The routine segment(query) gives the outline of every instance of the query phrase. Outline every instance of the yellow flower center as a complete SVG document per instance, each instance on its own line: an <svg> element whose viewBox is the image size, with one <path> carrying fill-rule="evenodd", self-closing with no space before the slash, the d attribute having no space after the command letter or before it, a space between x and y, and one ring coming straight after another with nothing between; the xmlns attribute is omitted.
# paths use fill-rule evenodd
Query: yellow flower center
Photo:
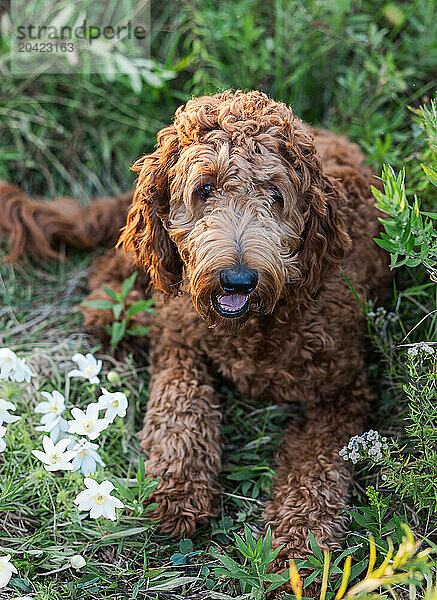
<svg viewBox="0 0 437 600"><path fill-rule="evenodd" d="M88 456L90 455L90 454L89 450L84 449L80 451L79 455L81 459L83 459Z"/></svg>
<svg viewBox="0 0 437 600"><path fill-rule="evenodd" d="M94 368L91 366L89 366L85 368L85 373L88 378L94 374Z"/></svg>
<svg viewBox="0 0 437 600"><path fill-rule="evenodd" d="M92 432L94 428L94 424L93 421L88 421L90 422L85 422L83 426L85 431L90 432Z"/></svg>
<svg viewBox="0 0 437 600"><path fill-rule="evenodd" d="M51 412L56 414L58 410L56 405L54 404L53 403L50 407L50 410Z"/></svg>
<svg viewBox="0 0 437 600"><path fill-rule="evenodd" d="M117 407L119 406L119 401L117 400L113 400L112 402L112 406Z"/></svg>
<svg viewBox="0 0 437 600"><path fill-rule="evenodd" d="M54 452L50 457L50 461L52 464L56 464L59 460L59 454L56 452Z"/></svg>
<svg viewBox="0 0 437 600"><path fill-rule="evenodd" d="M105 501L105 496L101 494L97 494L94 498L96 503L99 504L103 504Z"/></svg>

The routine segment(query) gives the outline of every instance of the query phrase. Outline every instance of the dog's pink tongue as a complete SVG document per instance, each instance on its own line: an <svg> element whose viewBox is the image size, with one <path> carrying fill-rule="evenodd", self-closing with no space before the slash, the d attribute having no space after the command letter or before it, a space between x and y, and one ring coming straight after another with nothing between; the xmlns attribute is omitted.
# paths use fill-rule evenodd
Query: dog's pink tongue
<svg viewBox="0 0 437 600"><path fill-rule="evenodd" d="M242 308L245 304L247 300L247 295L226 295L221 297L219 301L221 306L227 309L232 310L237 310Z"/></svg>

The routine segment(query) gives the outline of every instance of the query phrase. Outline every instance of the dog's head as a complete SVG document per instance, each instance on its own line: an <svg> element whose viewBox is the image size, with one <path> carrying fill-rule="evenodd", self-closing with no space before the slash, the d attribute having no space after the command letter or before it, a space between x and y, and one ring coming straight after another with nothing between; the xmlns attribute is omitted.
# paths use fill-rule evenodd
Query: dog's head
<svg viewBox="0 0 437 600"><path fill-rule="evenodd" d="M307 300L316 293L326 275L341 262L350 243L338 211L339 192L322 171L312 136L306 126L294 116L291 109L259 92L227 92L218 95L193 99L177 110L174 124L160 131L157 150L137 161L132 167L139 175L135 196L120 241L128 254L134 253L137 266L147 269L155 289L167 295L176 295L182 291L190 293L196 310L210 325L225 333L235 333L252 313L271 313L282 295L298 302Z"/></svg>

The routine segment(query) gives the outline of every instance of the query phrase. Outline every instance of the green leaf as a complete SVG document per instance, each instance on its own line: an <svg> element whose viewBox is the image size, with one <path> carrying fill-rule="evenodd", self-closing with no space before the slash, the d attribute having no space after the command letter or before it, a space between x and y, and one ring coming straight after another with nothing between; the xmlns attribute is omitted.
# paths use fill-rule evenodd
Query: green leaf
<svg viewBox="0 0 437 600"><path fill-rule="evenodd" d="M415 245L415 240L411 233L407 241L405 243L404 241L406 253L409 253L414 249Z"/></svg>
<svg viewBox="0 0 437 600"><path fill-rule="evenodd" d="M118 322L119 321L112 323L111 332L111 338L110 342L112 347L116 347L126 333L127 323L126 321Z"/></svg>
<svg viewBox="0 0 437 600"><path fill-rule="evenodd" d="M178 552L171 555L170 560L172 561L173 565L182 565L186 564L187 558L184 554Z"/></svg>
<svg viewBox="0 0 437 600"><path fill-rule="evenodd" d="M318 544L314 536L310 530L308 530L308 533L310 544L311 549L313 553L320 561L324 561L323 553Z"/></svg>
<svg viewBox="0 0 437 600"><path fill-rule="evenodd" d="M408 259L405 264L410 267L414 267L418 266L421 262L421 260L420 258L416 258L414 259Z"/></svg>
<svg viewBox="0 0 437 600"><path fill-rule="evenodd" d="M145 481L145 466L144 461L140 456L139 460L138 467L136 478L139 484L141 490L143 484Z"/></svg>
<svg viewBox="0 0 437 600"><path fill-rule="evenodd" d="M310 585L316 578L319 574L319 572L317 571L315 571L312 573L307 577L306 577L304 582L303 589L304 589Z"/></svg>
<svg viewBox="0 0 437 600"><path fill-rule="evenodd" d="M195 582L198 579L195 577L176 577L178 578L173 578L163 582L150 583L148 590L171 590L177 587L191 583Z"/></svg>
<svg viewBox="0 0 437 600"><path fill-rule="evenodd" d="M136 302L132 305L126 310L126 314L129 318L141 312L155 312L152 308L154 302L153 298L148 300L141 300Z"/></svg>
<svg viewBox="0 0 437 600"><path fill-rule="evenodd" d="M312 555L308 555L307 558L308 562L312 565L320 570L322 566L321 562L317 557Z"/></svg>
<svg viewBox="0 0 437 600"><path fill-rule="evenodd" d="M350 579L352 581L366 569L368 565L368 563L367 559L366 559L352 566L351 570Z"/></svg>
<svg viewBox="0 0 437 600"><path fill-rule="evenodd" d="M437 187L437 171L434 167L421 163L421 166L425 173L428 179L433 185Z"/></svg>
<svg viewBox="0 0 437 600"><path fill-rule="evenodd" d="M360 545L356 545L348 548L344 551L333 561L333 565L336 566L346 557L362 547L361 543Z"/></svg>
<svg viewBox="0 0 437 600"><path fill-rule="evenodd" d="M102 310L111 309L115 306L113 301L107 300L88 300L80 303L81 306L85 306L88 307Z"/></svg>
<svg viewBox="0 0 437 600"><path fill-rule="evenodd" d="M251 471L243 469L240 469L228 475L227 474L227 479L237 481L244 481L253 477L254 473Z"/></svg>
<svg viewBox="0 0 437 600"><path fill-rule="evenodd" d="M437 220L437 213L431 212L429 212L421 211L421 214L430 218L434 220Z"/></svg>
<svg viewBox="0 0 437 600"><path fill-rule="evenodd" d="M250 529L246 523L244 526L245 532L245 536L246 542L252 553L254 553L256 548L256 541Z"/></svg>
<svg viewBox="0 0 437 600"><path fill-rule="evenodd" d="M251 559L252 557L250 550L244 542L242 538L237 534L234 534L236 544L238 549L242 555L246 558Z"/></svg>
<svg viewBox="0 0 437 600"><path fill-rule="evenodd" d="M364 314L367 316L367 309L354 287L344 272L342 268L341 270L342 274L349 288L353 294L361 308Z"/></svg>
<svg viewBox="0 0 437 600"><path fill-rule="evenodd" d="M102 286L106 294L118 302L120 302L122 299L121 294L117 292L116 292L107 286L105 285Z"/></svg>
<svg viewBox="0 0 437 600"><path fill-rule="evenodd" d="M389 252L395 252L399 250L399 249L396 245L389 241L384 239L373 238L373 239L377 245Z"/></svg>
<svg viewBox="0 0 437 600"><path fill-rule="evenodd" d="M119 485L118 487L117 485L117 492L122 496L127 499L131 502L135 501L135 497L129 489L123 486Z"/></svg>
<svg viewBox="0 0 437 600"><path fill-rule="evenodd" d="M105 535L105 542L113 540L121 539L126 537L135 536L144 532L148 530L148 527L137 527L133 528L124 529L120 531Z"/></svg>
<svg viewBox="0 0 437 600"><path fill-rule="evenodd" d="M10 584L18 588L23 590L28 593L29 593L33 590L32 589L28 581L28 580L21 578L15 577L10 580Z"/></svg>
<svg viewBox="0 0 437 600"><path fill-rule="evenodd" d="M126 299L127 295L132 288L134 284L138 274L139 273L135 272L128 278L123 282L121 292L121 296L123 301Z"/></svg>
<svg viewBox="0 0 437 600"><path fill-rule="evenodd" d="M139 326L137 327L128 328L126 331L129 335L134 336L141 336L146 335L150 332L150 327Z"/></svg>
<svg viewBox="0 0 437 600"><path fill-rule="evenodd" d="M179 551L184 555L190 553L193 548L193 542L189 539L181 539L179 543Z"/></svg>
<svg viewBox="0 0 437 600"><path fill-rule="evenodd" d="M239 564L235 561L229 557L223 554L217 554L216 557L231 573L233 573L237 571L242 571L242 570Z"/></svg>
<svg viewBox="0 0 437 600"><path fill-rule="evenodd" d="M154 492L158 485L160 480L159 477L149 477L145 479L145 480L142 493L142 497L146 497L149 496Z"/></svg>
<svg viewBox="0 0 437 600"><path fill-rule="evenodd" d="M123 308L123 305L121 304L115 304L112 309L115 319L117 319L119 318Z"/></svg>

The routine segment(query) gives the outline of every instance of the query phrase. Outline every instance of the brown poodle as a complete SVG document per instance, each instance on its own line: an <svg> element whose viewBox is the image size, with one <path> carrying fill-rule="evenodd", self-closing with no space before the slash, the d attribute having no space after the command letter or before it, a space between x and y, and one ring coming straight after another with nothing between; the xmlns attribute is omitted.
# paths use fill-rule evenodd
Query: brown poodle
<svg viewBox="0 0 437 600"><path fill-rule="evenodd" d="M308 528L322 547L336 547L346 526L342 509L346 507L352 474L338 452L351 436L362 431L369 400L363 361L364 317L343 276L342 269L360 295L381 295L388 282L386 257L372 241L378 230L377 214L370 190L372 176L358 147L334 133L313 129L294 116L291 109L259 92L228 92L194 99L178 109L173 124L159 132L157 151L138 160L132 167L139 175L135 194L98 202L85 210L65 197L52 204L33 203L7 183L0 190L0 236L9 237L14 260L24 253L40 256L51 255L58 240L92 246L108 240L125 223L119 242L130 260L147 273L141 284L151 283L158 297L158 310L150 337L152 375L148 408L140 438L146 456L146 472L161 479L153 500L159 504L153 515L160 519L161 531L176 535L191 534L197 525L216 513L221 455L220 442L220 410L214 389L215 376L229 380L242 395L277 402L297 402L302 406L304 418L287 426L278 456L277 476L265 514L265 523L271 525L275 543L286 545L281 557L301 556L308 548ZM103 297L102 282L118 289L132 268L119 250L98 259L97 267L90 279L91 298ZM95 326L111 319L110 313L85 308L86 324ZM130 303L138 300L140 290L130 292Z"/></svg>

